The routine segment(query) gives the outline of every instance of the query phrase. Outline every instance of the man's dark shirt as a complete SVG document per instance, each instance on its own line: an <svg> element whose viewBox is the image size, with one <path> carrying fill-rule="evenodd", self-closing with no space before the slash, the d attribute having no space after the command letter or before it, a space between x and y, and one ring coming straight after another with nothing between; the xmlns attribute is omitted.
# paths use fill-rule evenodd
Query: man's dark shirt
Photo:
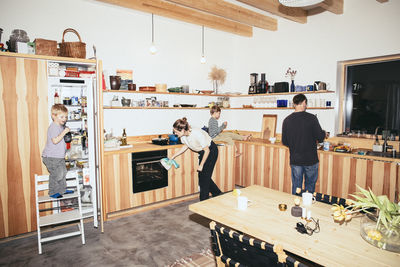
<svg viewBox="0 0 400 267"><path fill-rule="evenodd" d="M284 119L282 127L282 142L284 145L289 147L290 153L290 165L307 166L313 165L318 162L319 162L317 152L317 142L323 142L325 135L325 131L322 130L320 125L316 116L304 111L300 112L294 112Z"/></svg>

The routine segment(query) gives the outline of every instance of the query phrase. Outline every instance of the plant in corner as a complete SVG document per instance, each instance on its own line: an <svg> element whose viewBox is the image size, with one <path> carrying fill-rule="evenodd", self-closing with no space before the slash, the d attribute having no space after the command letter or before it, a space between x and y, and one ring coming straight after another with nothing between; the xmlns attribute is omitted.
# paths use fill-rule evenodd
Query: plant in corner
<svg viewBox="0 0 400 267"><path fill-rule="evenodd" d="M386 195L376 196L370 189L368 190L364 189L357 185L357 187L360 191L352 195L356 199L348 208L354 209L352 210L366 213L361 222L361 231L360 233L364 240L380 248L391 251L400 252L400 205L390 201Z"/></svg>
<svg viewBox="0 0 400 267"><path fill-rule="evenodd" d="M225 70L224 69L220 69L218 68L214 65L211 70L208 76L209 78L213 83L213 87L215 94L218 94L218 90L220 85L221 85L225 82L226 76L227 75Z"/></svg>

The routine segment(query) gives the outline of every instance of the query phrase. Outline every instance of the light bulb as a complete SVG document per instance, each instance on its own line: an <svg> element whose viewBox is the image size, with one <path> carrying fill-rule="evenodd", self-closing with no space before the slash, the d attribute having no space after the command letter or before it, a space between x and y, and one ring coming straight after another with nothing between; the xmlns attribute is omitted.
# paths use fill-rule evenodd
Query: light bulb
<svg viewBox="0 0 400 267"><path fill-rule="evenodd" d="M203 64L206 62L206 57L205 59L204 54L201 58L200 62Z"/></svg>
<svg viewBox="0 0 400 267"><path fill-rule="evenodd" d="M157 49L156 47L153 42L149 50L151 53L152 54L154 55L155 53L156 55Z"/></svg>

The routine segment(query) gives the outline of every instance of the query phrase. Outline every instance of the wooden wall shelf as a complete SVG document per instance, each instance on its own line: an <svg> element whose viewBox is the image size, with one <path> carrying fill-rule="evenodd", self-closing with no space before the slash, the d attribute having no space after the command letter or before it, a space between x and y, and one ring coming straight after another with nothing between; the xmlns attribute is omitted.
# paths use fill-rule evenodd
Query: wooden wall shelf
<svg viewBox="0 0 400 267"><path fill-rule="evenodd" d="M203 110L207 110L210 108L206 107L114 107L104 106L103 109L182 109ZM279 108L273 107L258 107L254 108L222 108L225 110L291 110L294 108L288 107ZM306 109L324 109L322 110L330 109L334 109L334 107L309 107Z"/></svg>
<svg viewBox="0 0 400 267"><path fill-rule="evenodd" d="M22 58L39 59L55 61L61 61L75 63L86 63L95 64L98 62L94 59L85 59L66 57L51 56L43 55L23 54L19 53L7 52L0 52L0 56L4 56Z"/></svg>
<svg viewBox="0 0 400 267"><path fill-rule="evenodd" d="M143 91L121 90L112 90L106 89L108 90L103 90L104 93L122 93L143 94L158 94L163 95L161 94L174 95L183 95L188 96L186 95L201 96L210 96L241 97L251 97L264 96L285 95L295 95L300 93L307 94L311 94L330 93L335 93L335 91L330 91L326 90L322 91L315 91L307 92L309 91L299 92L289 92L279 93L257 94L245 94L241 95L237 94L213 94L191 93L177 93L165 92L147 91Z"/></svg>

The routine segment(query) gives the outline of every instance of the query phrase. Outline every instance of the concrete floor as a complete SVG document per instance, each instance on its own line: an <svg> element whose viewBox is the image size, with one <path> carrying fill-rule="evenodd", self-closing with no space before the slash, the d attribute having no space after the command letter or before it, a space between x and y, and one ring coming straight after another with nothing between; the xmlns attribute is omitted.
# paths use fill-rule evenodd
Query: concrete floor
<svg viewBox="0 0 400 267"><path fill-rule="evenodd" d="M94 228L92 223L85 223L85 230L86 244L82 245L80 236L72 237L42 244L43 254L38 255L37 235L33 234L21 238L0 240L0 266L132 266L165 266L171 264L176 260L211 248L210 241L210 232L208 226L209 220L193 213L188 210L188 205L199 200L193 200L113 220L105 223L103 233L98 229ZM55 231L62 232L71 231L71 227Z"/></svg>

